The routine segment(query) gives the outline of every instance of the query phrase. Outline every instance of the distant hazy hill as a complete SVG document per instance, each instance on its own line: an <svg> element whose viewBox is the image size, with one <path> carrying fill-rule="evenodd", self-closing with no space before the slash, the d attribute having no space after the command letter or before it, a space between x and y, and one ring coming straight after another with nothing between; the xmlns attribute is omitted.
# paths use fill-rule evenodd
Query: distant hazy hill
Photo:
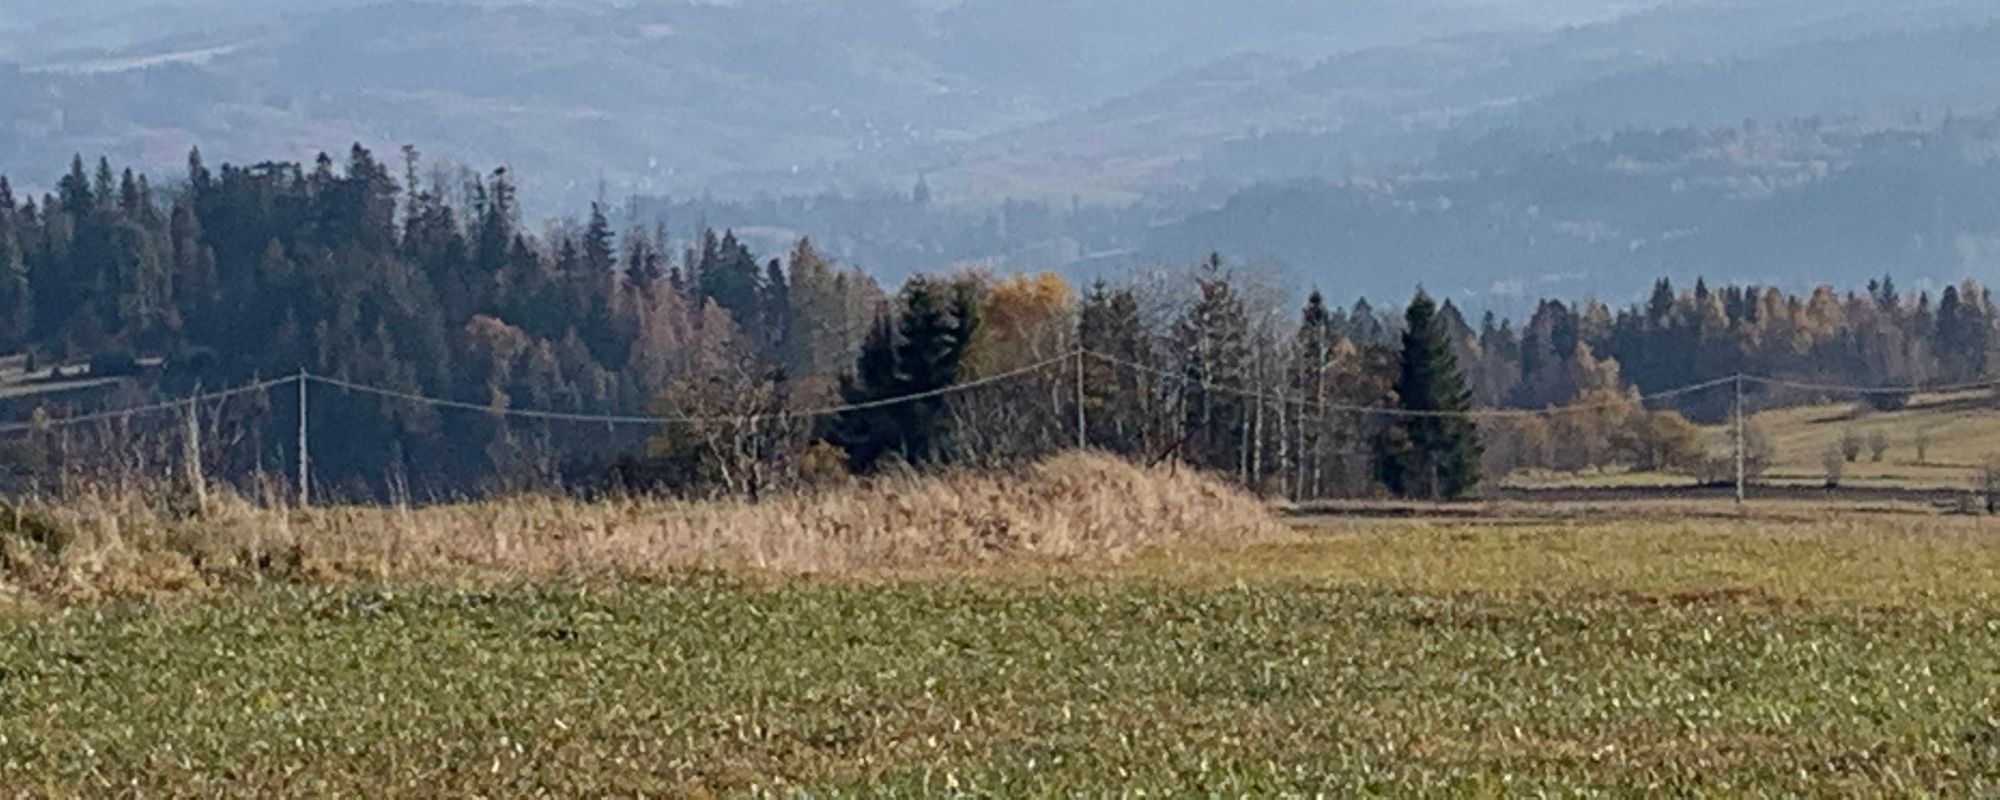
<svg viewBox="0 0 2000 800"><path fill-rule="evenodd" d="M1435 156L1460 156L1468 143L1519 142L1497 154L1504 159L1628 128L1733 124L1744 120L1856 114L1894 120L1912 111L1982 111L2000 105L1999 8L1984 0L1917 0L1892 6L1846 0L1736 2L1679 3L1609 21L1548 31L1473 35L1346 53L1310 64L1242 58L1218 62L1095 107L959 147L930 171L946 189L1034 194L1055 191L1118 199L1209 180L1238 182L1315 175L1342 177L1433 170Z"/></svg>
<svg viewBox="0 0 2000 800"><path fill-rule="evenodd" d="M534 214L572 213L593 196L651 195L632 222L663 213L678 232L703 222L749 228L772 241L810 232L849 260L899 273L973 259L1082 270L1148 260L1191 261L1210 246L1241 257L1282 261L1313 281L1399 295L1416 279L1465 298L1561 291L1637 292L1655 273L1848 279L1894 268L1945 281L1997 260L1991 137L1972 122L1938 130L1948 113L1977 117L2000 103L2000 9L1989 0L1539 0L1242 0L680 0L639 3L605 0L74 0L0 8L0 125L0 171L42 188L74 151L171 171L197 143L212 162L306 157L359 140L392 156L406 142L445 162L515 168ZM902 194L923 174L939 200L923 209Z"/></svg>
<svg viewBox="0 0 2000 800"><path fill-rule="evenodd" d="M622 191L797 192L833 185L902 185L964 144L1081 110L1239 51L1260 51L1309 60L1332 52L1410 42L1427 36L1595 19L1638 5L1639 1L1364 0L1251 0L1225 5L1202 0L766 0L625 3L612 0L444 0L386 3L339 0L77 0L0 9L0 62L0 95L9 112L0 129L0 171L44 170L76 150L163 167L198 142L216 159L301 158L357 140L390 149L405 142L477 167L508 162L550 201L593 195L600 177Z"/></svg>
<svg viewBox="0 0 2000 800"><path fill-rule="evenodd" d="M1594 294L1613 300L1633 299L1657 276L1755 281L1796 289L1818 282L1852 286L1888 272L1910 287L1936 286L1970 276L1991 281L2000 269L2000 117L1926 122L1920 130L1881 130L1869 125L1800 123L1707 131L1681 129L1624 134L1524 159L1507 169L1366 183L1298 181L1263 185L1238 193L1218 208L1148 231L1140 260L1184 260L1211 249L1286 266L1302 278L1341 294L1400 295L1417 283L1472 304L1507 306L1543 297Z"/></svg>
<svg viewBox="0 0 2000 800"><path fill-rule="evenodd" d="M1126 209L1017 201L982 211L916 203L906 194L735 201L723 199L640 202L639 218L665 220L676 235L687 236L699 222L749 231L760 251L774 251L804 233L842 260L893 277L975 260L1026 269L1065 269L1080 278L1132 268L1191 265L1214 249L1238 265L1282 268L1296 287L1320 286L1337 298L1403 299L1418 282L1471 308L1526 312L1540 297L1596 295L1612 302L1639 298L1657 277L1761 282L1800 291L1822 281L1848 287L1889 272L1908 288L1936 287L1969 276L1993 283L2000 273L2000 115L1919 118L1888 126L1859 120L1762 122L1747 126L1626 132L1519 156L1482 168L1353 181L1298 179L1263 182L1212 200L1205 195L1162 197Z"/></svg>

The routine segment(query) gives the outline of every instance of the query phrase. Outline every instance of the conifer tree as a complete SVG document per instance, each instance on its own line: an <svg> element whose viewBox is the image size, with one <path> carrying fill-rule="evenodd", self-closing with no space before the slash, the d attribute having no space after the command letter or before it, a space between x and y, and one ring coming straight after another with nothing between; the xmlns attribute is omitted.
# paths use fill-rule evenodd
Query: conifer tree
<svg viewBox="0 0 2000 800"><path fill-rule="evenodd" d="M756 343L765 359L778 363L780 372L784 372L783 358L789 347L793 319L791 313L790 287L782 262L775 258L768 261L764 280L760 288L760 304L756 317L764 323L756 332Z"/></svg>
<svg viewBox="0 0 2000 800"><path fill-rule="evenodd" d="M902 294L900 317L882 316L863 345L853 374L842 379L841 392L844 402L855 406L913 397L917 399L858 409L838 416L829 427L828 438L848 454L851 467L860 473L875 469L888 454L898 454L908 464L922 466L945 461L951 434L944 396L926 396L959 383L967 351L979 327L979 300L972 286L920 275L907 283Z"/></svg>
<svg viewBox="0 0 2000 800"><path fill-rule="evenodd" d="M14 233L9 226L0 226L0 346L11 352L21 349L27 344L33 328L33 297L26 266Z"/></svg>
<svg viewBox="0 0 2000 800"><path fill-rule="evenodd" d="M1407 310L1399 372L1395 387L1399 408L1410 414L1398 417L1388 430L1383 450L1383 481L1393 493L1406 498L1453 500L1474 496L1480 484L1482 447L1475 424L1462 414L1470 410L1471 399L1440 312L1427 293L1420 290Z"/></svg>
<svg viewBox="0 0 2000 800"><path fill-rule="evenodd" d="M700 297L712 301L731 314L741 328L747 331L759 330L762 326L760 295L760 264L732 231L727 231L718 243L711 232L705 233L702 257L697 269L696 284Z"/></svg>
<svg viewBox="0 0 2000 800"><path fill-rule="evenodd" d="M900 396L919 396L955 385L960 379L965 359L979 324L978 301L970 284L948 282L937 278L921 277L912 280L905 290L897 350ZM927 397L903 405L903 455L913 466L935 463L944 459L950 434L944 397Z"/></svg>
<svg viewBox="0 0 2000 800"><path fill-rule="evenodd" d="M901 451L901 422L894 407L856 408L830 420L823 433L823 437L847 453L850 469L858 473L871 472L889 453ZM840 378L840 396L845 404L860 406L891 398L901 385L897 367L895 323L892 316L886 312L879 315L862 345L854 371Z"/></svg>
<svg viewBox="0 0 2000 800"><path fill-rule="evenodd" d="M838 277L831 266L816 250L809 239L801 238L789 256L789 272L785 296L785 337L776 361L794 379L831 373L847 355L848 340L843 329L853 323L845 317Z"/></svg>
<svg viewBox="0 0 2000 800"><path fill-rule="evenodd" d="M1211 255L1198 270L1196 280L1200 295L1176 325L1174 344L1183 360L1182 370L1186 376L1183 399L1185 456L1194 462L1215 470L1243 472L1247 454L1243 437L1250 419L1244 396L1251 353L1251 340L1247 311L1217 253Z"/></svg>
<svg viewBox="0 0 2000 800"><path fill-rule="evenodd" d="M1129 288L1112 289L1102 280L1097 280L1083 299L1079 314L1078 342L1092 355L1086 358L1085 400L1091 445L1126 455L1138 454L1146 446L1149 398L1142 375L1129 365L1152 366L1153 358L1135 292ZM1109 362L1105 357L1125 364Z"/></svg>

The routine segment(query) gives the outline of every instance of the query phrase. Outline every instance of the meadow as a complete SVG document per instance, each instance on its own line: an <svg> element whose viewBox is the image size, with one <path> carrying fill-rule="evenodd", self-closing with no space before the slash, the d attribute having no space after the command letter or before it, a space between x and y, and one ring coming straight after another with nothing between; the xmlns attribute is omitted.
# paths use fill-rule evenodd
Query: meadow
<svg viewBox="0 0 2000 800"><path fill-rule="evenodd" d="M1927 492L1958 491L1970 494L1984 488L1986 467L2000 462L2000 407L1989 390L1913 395L1903 408L1877 409L1850 397L1816 401L1781 395L1785 405L1752 413L1747 420L1768 442L1770 463L1753 481L1759 485L1793 488L1819 488L1827 484L1829 455L1840 453L1839 486L1851 489ZM1518 490L1612 489L1635 492L1656 488L1687 489L1698 483L1690 474L1608 468L1573 473L1532 470L1507 477L1506 486ZM1735 426L1727 421L1701 428L1702 449L1714 457L1729 458L1734 452ZM1851 448L1855 458L1845 458Z"/></svg>
<svg viewBox="0 0 2000 800"><path fill-rule="evenodd" d="M1824 461L1829 453L1843 449L1843 439L1863 442L1863 454L1845 468L1843 483L1864 486L1973 488L1980 483L1982 467L2000 457L2000 413L1989 391L1953 394L1917 395L1906 408L1880 411L1853 404L1812 405L1772 410L1755 415L1753 420L1768 433L1777 456L1768 477L1776 481L1816 483L1825 481ZM1865 443L1878 437L1889 446L1882 458L1876 459ZM1711 440L1723 447L1726 431L1711 431Z"/></svg>
<svg viewBox="0 0 2000 800"><path fill-rule="evenodd" d="M719 562L624 572L503 560L437 572L225 574L193 587L127 589L83 598L24 594L0 620L0 787L21 796L436 795L1063 795L1080 793L1501 796L1535 793L1992 795L2000 786L2000 529L1983 519L1897 510L1766 504L1739 518L1725 507L1489 508L1463 519L1303 518L1217 537L1173 536L1145 546L1090 547L786 569Z"/></svg>

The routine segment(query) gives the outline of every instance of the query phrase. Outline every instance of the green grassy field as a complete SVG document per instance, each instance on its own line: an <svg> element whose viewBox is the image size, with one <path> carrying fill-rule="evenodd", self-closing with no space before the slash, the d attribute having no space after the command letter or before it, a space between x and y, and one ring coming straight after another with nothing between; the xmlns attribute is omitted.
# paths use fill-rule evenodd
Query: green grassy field
<svg viewBox="0 0 2000 800"><path fill-rule="evenodd" d="M1300 534L1250 546L1160 552L1115 566L1020 564L874 577L794 579L699 573L643 582L447 587L252 587L145 602L15 610L0 618L0 786L5 794L214 796L220 794L418 795L1063 794L1077 793L1506 795L1601 790L1623 793L1993 795L2000 785L2000 536L1973 519L1789 513L1748 520L1317 522Z"/></svg>

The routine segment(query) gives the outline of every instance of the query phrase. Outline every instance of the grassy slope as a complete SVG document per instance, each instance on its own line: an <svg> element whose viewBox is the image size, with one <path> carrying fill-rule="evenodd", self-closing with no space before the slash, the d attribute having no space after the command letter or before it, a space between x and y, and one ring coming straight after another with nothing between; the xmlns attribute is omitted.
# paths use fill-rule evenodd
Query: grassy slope
<svg viewBox="0 0 2000 800"><path fill-rule="evenodd" d="M1752 419L1766 433L1776 452L1776 461L1763 480L1777 484L1820 485L1825 481L1824 455L1851 432L1865 443L1876 431L1886 435L1891 445L1882 461L1875 462L1865 448L1859 460L1846 466L1842 484L1850 486L1969 489L1975 485L1982 463L2000 456L2000 404L1988 393L1918 396L1907 409L1881 413L1850 402L1790 407L1755 414ZM1614 471L1577 474L1526 474L1510 477L1509 484L1525 487L1638 487L1691 485L1693 479L1679 475ZM1703 429L1710 453L1732 453L1733 433L1731 426L1721 425ZM1932 441L1926 455L1920 460L1915 442L1926 433Z"/></svg>
<svg viewBox="0 0 2000 800"><path fill-rule="evenodd" d="M1300 791L1495 794L1552 786L1626 790L1993 793L2000 782L2000 630L1989 610L2000 589L2000 543L1974 520L1886 517L1854 520L1567 523L1331 523L1318 535L1229 550L1154 556L1113 568L1021 566L875 580L768 580L692 575L646 583L469 591L270 588L167 605L27 613L0 624L0 786L62 794L122 791L207 796L218 790L352 794L692 793L772 790L1037 793L1147 788L1178 794Z"/></svg>
<svg viewBox="0 0 2000 800"><path fill-rule="evenodd" d="M1873 462L1869 454L1847 467L1846 482L1854 484L1966 488L1972 486L1977 471L1986 460L2000 456L2000 408L1988 393L1919 397L1908 409L1892 412L1859 411L1853 404L1802 407L1757 414L1756 421L1768 432L1779 455L1771 479L1821 483L1825 477L1823 455L1838 446L1844 434L1851 431L1865 440L1878 431L1889 437L1891 447L1882 463ZM1915 442L1926 432L1932 440L1926 459L1919 460Z"/></svg>

